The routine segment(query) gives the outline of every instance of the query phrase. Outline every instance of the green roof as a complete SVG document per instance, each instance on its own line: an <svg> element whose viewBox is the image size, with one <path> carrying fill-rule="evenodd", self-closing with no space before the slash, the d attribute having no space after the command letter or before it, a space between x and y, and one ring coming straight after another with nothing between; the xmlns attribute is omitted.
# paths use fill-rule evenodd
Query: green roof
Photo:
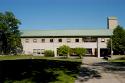
<svg viewBox="0 0 125 83"><path fill-rule="evenodd" d="M20 31L22 32L22 35L20 36L25 37L33 37L48 36L111 36L113 34L112 31L113 30L106 29L102 30L100 29L98 30L24 30Z"/></svg>

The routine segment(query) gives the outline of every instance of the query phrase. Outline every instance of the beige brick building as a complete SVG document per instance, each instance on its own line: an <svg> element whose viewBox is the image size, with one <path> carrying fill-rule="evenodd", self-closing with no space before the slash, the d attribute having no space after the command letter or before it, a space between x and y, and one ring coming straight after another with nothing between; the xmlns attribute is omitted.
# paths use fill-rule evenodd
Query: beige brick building
<svg viewBox="0 0 125 83"><path fill-rule="evenodd" d="M60 46L64 45L67 45L72 48L78 47L82 47L87 49L87 55L95 56L100 57L102 54L102 52L106 52L107 50L107 42L110 38L113 33L112 33L114 28L118 25L116 17L108 17L108 29L91 30L59 30L28 30L22 31L21 39L23 47L23 53L26 54L30 54L44 56L44 51L47 50L53 50L55 55L55 57L60 56L57 54L57 50Z"/></svg>

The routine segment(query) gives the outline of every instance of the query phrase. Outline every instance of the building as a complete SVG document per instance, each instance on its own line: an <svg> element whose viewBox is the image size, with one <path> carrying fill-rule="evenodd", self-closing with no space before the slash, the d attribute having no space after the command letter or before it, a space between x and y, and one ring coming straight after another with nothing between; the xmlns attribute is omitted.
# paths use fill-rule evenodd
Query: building
<svg viewBox="0 0 125 83"><path fill-rule="evenodd" d="M90 30L28 30L22 31L21 39L23 47L23 50L25 54L30 54L44 56L44 51L47 50L53 50L55 55L55 57L60 56L57 54L57 50L60 46L64 45L67 45L71 47L72 48L78 47L82 47L87 49L87 54L92 56L94 55L98 57L99 57L105 53L107 52L107 42L110 38L113 33L113 29L118 25L117 18L115 17L108 17L107 22L107 29Z"/></svg>

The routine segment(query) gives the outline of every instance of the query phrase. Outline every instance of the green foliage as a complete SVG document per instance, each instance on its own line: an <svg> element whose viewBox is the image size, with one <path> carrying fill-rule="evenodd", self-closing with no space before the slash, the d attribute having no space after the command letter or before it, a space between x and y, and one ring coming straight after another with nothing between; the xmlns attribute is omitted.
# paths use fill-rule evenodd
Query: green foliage
<svg viewBox="0 0 125 83"><path fill-rule="evenodd" d="M110 38L107 42L107 48L111 48L111 40Z"/></svg>
<svg viewBox="0 0 125 83"><path fill-rule="evenodd" d="M2 43L1 48L2 46L1 50L2 48L1 54L16 54L22 51L22 46L20 37L21 33L18 28L19 28L19 26L21 23L14 15L12 12L7 12L3 13L0 13L0 30L4 32L5 37L2 39L1 39L3 42L3 39L7 41L4 41L4 43Z"/></svg>
<svg viewBox="0 0 125 83"><path fill-rule="evenodd" d="M70 48L69 55L76 55L75 52L75 48Z"/></svg>
<svg viewBox="0 0 125 83"><path fill-rule="evenodd" d="M83 58L81 57L85 55L87 50L84 48L76 47L78 48L75 48L74 52L75 50L75 54L79 55L80 58Z"/></svg>
<svg viewBox="0 0 125 83"><path fill-rule="evenodd" d="M45 50L45 52L44 52L46 57L54 57L54 52L51 50Z"/></svg>
<svg viewBox="0 0 125 83"><path fill-rule="evenodd" d="M63 71L59 70L61 71L57 70L53 73L55 73L59 75L57 78L57 81L51 82L49 83L74 83L75 78L73 76L69 75L68 75Z"/></svg>
<svg viewBox="0 0 125 83"><path fill-rule="evenodd" d="M67 56L72 55L79 55L80 58L83 58L81 57L85 55L87 50L84 48L76 47L78 48L70 48L69 46L63 45L64 46L60 46L58 50L58 54L61 55L69 57Z"/></svg>
<svg viewBox="0 0 125 83"><path fill-rule="evenodd" d="M58 54L61 55L69 57L67 56L69 56L70 48L69 46L63 45L64 46L60 46L58 50Z"/></svg>
<svg viewBox="0 0 125 83"><path fill-rule="evenodd" d="M112 39L112 47L115 55L116 54L124 54L125 48L125 30L122 28L124 27L118 26L114 29ZM108 43L108 48L111 48L111 40L109 40Z"/></svg>

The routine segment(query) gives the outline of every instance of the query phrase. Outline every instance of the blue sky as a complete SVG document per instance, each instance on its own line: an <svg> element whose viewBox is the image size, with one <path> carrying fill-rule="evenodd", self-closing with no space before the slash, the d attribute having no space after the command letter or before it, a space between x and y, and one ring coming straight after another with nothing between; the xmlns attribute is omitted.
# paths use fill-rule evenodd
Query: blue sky
<svg viewBox="0 0 125 83"><path fill-rule="evenodd" d="M124 27L125 27L125 0L0 0L0 12L8 11L12 11L18 19L20 19L22 23L22 25L20 25L20 29L106 29L107 25L107 17L110 16L114 16L118 17L119 24Z"/></svg>

